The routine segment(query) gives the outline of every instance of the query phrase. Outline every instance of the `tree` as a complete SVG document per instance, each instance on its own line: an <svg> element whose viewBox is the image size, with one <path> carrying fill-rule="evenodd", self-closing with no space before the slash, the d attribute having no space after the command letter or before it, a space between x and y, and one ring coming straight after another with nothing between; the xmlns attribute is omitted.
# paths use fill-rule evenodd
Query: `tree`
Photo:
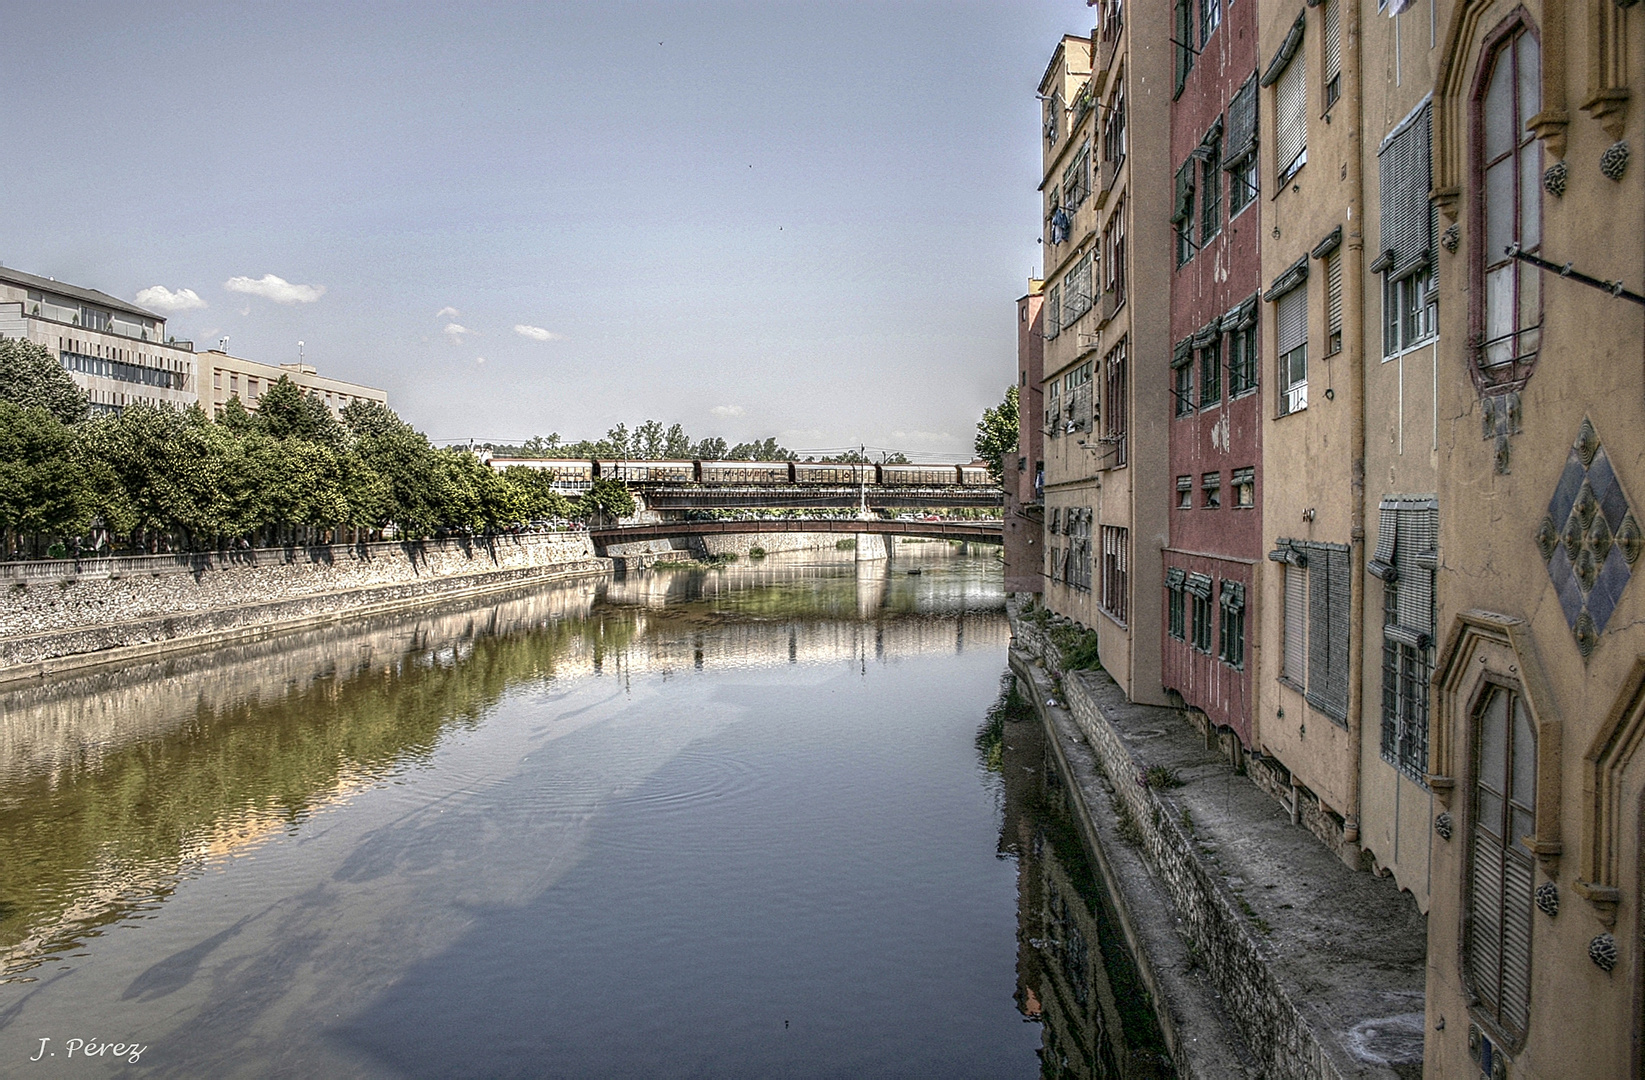
<svg viewBox="0 0 1645 1080"><path fill-rule="evenodd" d="M727 456L729 460L775 461L799 460L797 455L781 446L772 437L765 440L738 444L731 448Z"/></svg>
<svg viewBox="0 0 1645 1080"><path fill-rule="evenodd" d="M258 403L258 421L262 429L276 439L294 437L336 448L341 446L345 431L321 398L300 388L283 374L278 381L267 389Z"/></svg>
<svg viewBox="0 0 1645 1080"><path fill-rule="evenodd" d="M89 403L85 394L49 350L33 342L21 339L0 339L0 398L26 408L37 407L47 411L63 424L76 424L89 414Z"/></svg>
<svg viewBox="0 0 1645 1080"><path fill-rule="evenodd" d="M573 508L569 501L553 487L554 479L550 471L522 465L514 465L505 469L502 474L505 480L513 486L518 494L525 520L565 519L573 516Z"/></svg>
<svg viewBox="0 0 1645 1080"><path fill-rule="evenodd" d="M552 433L545 438L541 436L535 436L527 441L520 449L520 457L535 458L543 459L560 457L564 449L561 443L561 436L557 433Z"/></svg>
<svg viewBox="0 0 1645 1080"><path fill-rule="evenodd" d="M665 441L664 456L669 459L682 459L691 457L691 442L680 424L675 423L668 429Z"/></svg>
<svg viewBox="0 0 1645 1080"><path fill-rule="evenodd" d="M620 481L602 478L594 480L591 486L579 499L576 509L577 516L589 519L598 515L610 518L618 518L633 514L638 507L627 486Z"/></svg>
<svg viewBox="0 0 1645 1080"><path fill-rule="evenodd" d="M44 407L23 407L10 400L0 399L0 527L14 533L37 532L58 536L79 533L89 522L92 503L85 479L72 454L73 432Z"/></svg>
<svg viewBox="0 0 1645 1080"><path fill-rule="evenodd" d="M1019 417L1019 401L1017 385L1008 387L1001 405L985 409L978 424L974 448L979 458L985 462L992 478L998 483L1003 483L1006 457L1016 454L1018 447Z"/></svg>
<svg viewBox="0 0 1645 1080"><path fill-rule="evenodd" d="M689 456L695 460L722 460L727 458L728 452L727 442L723 438L715 437L702 439L689 452Z"/></svg>

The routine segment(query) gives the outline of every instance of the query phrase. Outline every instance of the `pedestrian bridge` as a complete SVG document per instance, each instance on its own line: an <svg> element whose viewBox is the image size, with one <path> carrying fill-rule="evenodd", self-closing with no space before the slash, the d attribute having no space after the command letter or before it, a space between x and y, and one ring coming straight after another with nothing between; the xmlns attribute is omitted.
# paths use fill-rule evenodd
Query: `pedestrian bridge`
<svg viewBox="0 0 1645 1080"><path fill-rule="evenodd" d="M1002 543L1002 527L1000 521L920 521L837 519L758 518L746 520L688 521L591 527L588 534L602 552L610 545L693 536L789 532L830 533L853 536L862 534L904 536L998 544Z"/></svg>

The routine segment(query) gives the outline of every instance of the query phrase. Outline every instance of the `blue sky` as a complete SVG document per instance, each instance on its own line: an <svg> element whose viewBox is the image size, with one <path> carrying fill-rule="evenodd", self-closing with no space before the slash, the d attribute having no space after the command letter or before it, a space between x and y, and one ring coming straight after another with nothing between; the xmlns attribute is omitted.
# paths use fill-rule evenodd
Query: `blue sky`
<svg viewBox="0 0 1645 1080"><path fill-rule="evenodd" d="M865 444L954 457L968 453L977 417L1014 378L1014 301L1037 268L1039 127L1035 85L1061 33L1088 33L1092 15L1082 0L975 3L765 3L17 5L6 16L12 152L0 159L0 262L154 305L170 301L171 333L268 363L295 360L298 340L321 372L386 388L397 411L436 438L596 437L618 422L679 421L693 437L766 438L800 449Z"/></svg>

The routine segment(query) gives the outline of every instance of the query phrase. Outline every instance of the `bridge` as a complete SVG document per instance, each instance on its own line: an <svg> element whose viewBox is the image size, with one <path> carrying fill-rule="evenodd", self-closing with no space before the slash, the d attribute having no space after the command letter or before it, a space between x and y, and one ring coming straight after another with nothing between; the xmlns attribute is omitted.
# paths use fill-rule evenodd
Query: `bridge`
<svg viewBox="0 0 1645 1080"><path fill-rule="evenodd" d="M799 484L629 483L648 509L657 510L784 508L795 509L850 509L864 507L869 510L987 508L1003 506L1003 493L999 488L953 485L910 486L877 484L853 486Z"/></svg>
<svg viewBox="0 0 1645 1080"><path fill-rule="evenodd" d="M599 549L605 549L608 545L692 536L790 532L907 536L997 544L1002 543L1002 527L999 521L919 521L832 519L763 518L744 520L685 521L591 527L588 533Z"/></svg>

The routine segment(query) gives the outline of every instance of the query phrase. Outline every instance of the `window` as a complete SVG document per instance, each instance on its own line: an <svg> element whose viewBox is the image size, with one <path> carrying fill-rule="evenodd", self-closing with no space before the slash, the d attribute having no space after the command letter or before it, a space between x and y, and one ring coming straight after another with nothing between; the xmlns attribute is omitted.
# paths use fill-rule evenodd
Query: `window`
<svg viewBox="0 0 1645 1080"><path fill-rule="evenodd" d="M1231 485L1233 494L1232 505L1234 509L1250 509L1255 507L1254 492L1254 466L1232 470Z"/></svg>
<svg viewBox="0 0 1645 1080"><path fill-rule="evenodd" d="M1281 679L1304 692L1309 705L1339 723L1347 725L1350 641L1349 613L1352 584L1347 546L1283 539L1269 556L1271 560L1283 563L1285 597Z"/></svg>
<svg viewBox="0 0 1645 1080"><path fill-rule="evenodd" d="M1211 407L1221 402L1221 340L1214 340L1200 350L1200 407Z"/></svg>
<svg viewBox="0 0 1645 1080"><path fill-rule="evenodd" d="M1054 377L1046 384L1044 399L1044 433L1054 437L1060 433L1061 407L1060 398L1060 380Z"/></svg>
<svg viewBox="0 0 1645 1080"><path fill-rule="evenodd" d="M1245 641L1245 585L1224 579L1220 587L1220 625L1218 657L1223 662L1237 668L1243 668Z"/></svg>
<svg viewBox="0 0 1645 1080"><path fill-rule="evenodd" d="M1048 144L1054 144L1059 136L1059 124L1063 111L1063 103L1060 91L1056 91L1046 100L1044 130L1044 136Z"/></svg>
<svg viewBox="0 0 1645 1080"><path fill-rule="evenodd" d="M1229 391L1230 399L1257 389L1257 328L1255 324L1255 312L1253 303L1250 325L1240 325L1230 333Z"/></svg>
<svg viewBox="0 0 1645 1080"><path fill-rule="evenodd" d="M1177 508L1186 510L1193 508L1193 484L1191 475L1181 475L1176 478L1177 502Z"/></svg>
<svg viewBox="0 0 1645 1080"><path fill-rule="evenodd" d="M1200 0L1200 35L1199 40L1202 47L1207 43L1211 35L1220 24L1221 13L1219 0Z"/></svg>
<svg viewBox="0 0 1645 1080"><path fill-rule="evenodd" d="M1093 410L1092 403L1092 363L1088 361L1065 374L1063 381L1063 396L1067 413L1063 433L1071 433L1082 430L1091 431Z"/></svg>
<svg viewBox="0 0 1645 1080"><path fill-rule="evenodd" d="M1085 591L1090 591L1092 579L1091 527L1092 515L1090 508L1070 508L1067 530L1073 538L1069 547L1067 581L1072 587Z"/></svg>
<svg viewBox="0 0 1645 1080"><path fill-rule="evenodd" d="M1123 527L1101 526L1102 552L1102 588L1099 602L1102 609L1122 625L1128 618L1129 563L1128 544L1128 530Z"/></svg>
<svg viewBox="0 0 1645 1080"><path fill-rule="evenodd" d="M1307 95L1305 60L1300 50L1303 28L1306 23L1306 11L1299 17L1262 80L1262 85L1275 85L1276 167L1279 182L1284 183L1306 163L1307 123L1306 99Z"/></svg>
<svg viewBox="0 0 1645 1080"><path fill-rule="evenodd" d="M1046 340L1052 340L1059 336L1061 327L1061 293L1060 286L1053 286L1050 291L1044 309L1044 336Z"/></svg>
<svg viewBox="0 0 1645 1080"><path fill-rule="evenodd" d="M1103 134L1103 158L1111 167L1107 177L1110 183L1119 164L1126 156L1126 117L1124 81L1117 80L1114 94L1108 107Z"/></svg>
<svg viewBox="0 0 1645 1080"><path fill-rule="evenodd" d="M1476 175L1480 221L1474 235L1484 238L1474 273L1481 287L1483 324L1475 329L1481 342L1477 363L1481 377L1491 384L1524 378L1540 346L1541 304L1539 273L1505 254L1513 243L1529 253L1540 250L1541 150L1525 123L1540 110L1540 59L1538 41L1522 24L1496 46L1484 87L1477 98Z"/></svg>
<svg viewBox="0 0 1645 1080"><path fill-rule="evenodd" d="M1191 646L1197 651L1208 654L1212 651L1212 625L1211 602L1212 578L1200 573L1189 573L1183 587L1190 597L1191 613Z"/></svg>
<svg viewBox="0 0 1645 1080"><path fill-rule="evenodd" d="M1220 185L1221 163L1221 134L1208 138L1201 146L1200 180L1201 194L1200 237L1199 246L1204 247L1221 229L1221 189Z"/></svg>
<svg viewBox="0 0 1645 1080"><path fill-rule="evenodd" d="M1192 0L1176 0L1173 42L1175 46L1176 66L1176 93L1180 94L1188 75L1191 71L1195 60L1195 50L1191 47L1194 39L1193 25Z"/></svg>
<svg viewBox="0 0 1645 1080"><path fill-rule="evenodd" d="M1063 174L1063 205L1070 212L1078 208L1089 195L1091 186L1090 175L1090 144L1087 140Z"/></svg>
<svg viewBox="0 0 1645 1080"><path fill-rule="evenodd" d="M1324 0L1323 22L1324 26L1324 105L1327 112L1341 96L1341 37L1340 20L1342 0Z"/></svg>
<svg viewBox="0 0 1645 1080"><path fill-rule="evenodd" d="M1176 641L1186 640L1184 587L1186 576L1184 569L1172 567L1167 570L1166 579L1168 610L1168 636Z"/></svg>
<svg viewBox="0 0 1645 1080"><path fill-rule="evenodd" d="M1256 165L1257 157L1257 80L1253 75L1231 99L1228 112L1228 134L1225 159L1221 167L1230 174L1229 189L1229 215L1230 219L1254 200L1258 189Z"/></svg>
<svg viewBox="0 0 1645 1080"><path fill-rule="evenodd" d="M1176 242L1176 262L1179 267L1192 259L1195 249L1193 238L1193 227L1195 196L1194 158L1190 158L1177 171L1175 185L1175 207L1171 220L1174 226Z"/></svg>
<svg viewBox="0 0 1645 1080"><path fill-rule="evenodd" d="M1342 335L1343 316L1342 309L1342 282L1341 257L1340 250L1332 253L1325 260L1327 290L1327 343L1326 356L1340 352L1343 344Z"/></svg>
<svg viewBox="0 0 1645 1080"><path fill-rule="evenodd" d="M1284 416L1303 410L1307 405L1307 288L1303 285L1294 288L1279 297L1276 303L1277 347L1279 354L1279 415Z"/></svg>
<svg viewBox="0 0 1645 1080"><path fill-rule="evenodd" d="M1194 411L1194 386L1193 355L1191 339L1185 339L1175 347L1173 358L1174 380L1175 416L1179 417L1190 414Z"/></svg>
<svg viewBox="0 0 1645 1080"><path fill-rule="evenodd" d="M222 388L222 377L223 373L221 369L214 369L213 374L213 389L220 391Z"/></svg>
<svg viewBox="0 0 1645 1080"><path fill-rule="evenodd" d="M1379 151L1380 197L1380 242L1383 252L1371 268L1383 274L1384 330L1384 357L1391 357L1434 336L1437 319L1433 266L1435 211L1427 198L1431 182L1431 105L1425 101L1385 138Z"/></svg>
<svg viewBox="0 0 1645 1080"><path fill-rule="evenodd" d="M1106 376L1104 422L1104 439L1113 450L1111 460L1115 468L1127 466L1128 455L1127 340L1123 339L1109 354L1105 360Z"/></svg>
<svg viewBox="0 0 1645 1080"><path fill-rule="evenodd" d="M1208 509L1218 509L1221 505L1221 472L1209 472L1201 475L1201 507Z"/></svg>
<svg viewBox="0 0 1645 1080"><path fill-rule="evenodd" d="M1108 235L1108 253L1107 262L1110 279L1109 287L1114 295L1113 304L1115 310L1126 301L1126 207L1125 200L1121 198L1110 220Z"/></svg>
<svg viewBox="0 0 1645 1080"><path fill-rule="evenodd" d="M230 373L230 396L238 396L239 388L239 377L237 373Z"/></svg>
<svg viewBox="0 0 1645 1080"><path fill-rule="evenodd" d="M1384 581L1381 753L1384 759L1418 782L1425 783L1428 760L1429 722L1429 684L1434 662L1434 578L1437 565L1438 505L1432 497L1382 499L1377 544L1366 571Z"/></svg>
<svg viewBox="0 0 1645 1080"><path fill-rule="evenodd" d="M1519 838L1535 835L1536 737L1529 712L1518 688L1494 684L1487 687L1473 716L1475 726L1472 845L1468 853L1469 915L1465 953L1470 985L1482 1008L1513 1038L1522 1038L1528 1029L1531 962L1533 857Z"/></svg>
<svg viewBox="0 0 1645 1080"><path fill-rule="evenodd" d="M1091 284L1091 256L1088 254L1079 260L1064 278L1062 285L1062 322L1065 327L1071 324L1087 312L1092 307Z"/></svg>

